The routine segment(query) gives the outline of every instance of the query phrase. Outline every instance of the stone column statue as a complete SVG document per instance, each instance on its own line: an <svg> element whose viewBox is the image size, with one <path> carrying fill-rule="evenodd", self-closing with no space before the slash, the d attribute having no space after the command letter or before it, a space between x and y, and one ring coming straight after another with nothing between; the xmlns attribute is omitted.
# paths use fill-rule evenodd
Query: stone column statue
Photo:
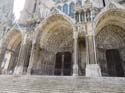
<svg viewBox="0 0 125 93"><path fill-rule="evenodd" d="M14 74L19 75L20 74L24 74L27 72L24 72L25 67L24 66L27 59L29 55L28 54L29 50L28 52L29 48L29 44L28 46L29 43L27 42L28 40L27 34L26 33L22 41L20 51L19 52L18 61L14 71Z"/></svg>
<svg viewBox="0 0 125 93"><path fill-rule="evenodd" d="M74 52L73 56L74 60L73 69L73 76L78 76L78 32L76 30L74 33L73 31L74 44Z"/></svg>
<svg viewBox="0 0 125 93"><path fill-rule="evenodd" d="M86 61L87 59L86 70L86 76L89 77L100 77L101 76L101 72L100 67L97 63L96 56L96 52L95 41L95 37L93 29L93 26L92 25L94 24L90 23L86 23L86 32L87 30L86 35L86 45L87 49L86 47L87 51L87 54L86 52L87 56L86 59L87 57Z"/></svg>
<svg viewBox="0 0 125 93"><path fill-rule="evenodd" d="M34 43L33 42L31 52L31 56L29 61L29 65L27 71L27 75L31 75L31 72L33 65L35 61L36 48L36 44Z"/></svg>

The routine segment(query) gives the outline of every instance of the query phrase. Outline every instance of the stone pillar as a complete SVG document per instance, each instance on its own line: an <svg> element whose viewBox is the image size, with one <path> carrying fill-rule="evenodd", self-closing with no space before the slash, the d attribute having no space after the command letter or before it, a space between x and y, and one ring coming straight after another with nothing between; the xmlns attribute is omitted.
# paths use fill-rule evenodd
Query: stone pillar
<svg viewBox="0 0 125 93"><path fill-rule="evenodd" d="M86 22L87 21L86 16L86 11L84 9L84 21Z"/></svg>
<svg viewBox="0 0 125 93"><path fill-rule="evenodd" d="M93 21L93 10L91 8L90 15L90 20Z"/></svg>
<svg viewBox="0 0 125 93"><path fill-rule="evenodd" d="M1 66L4 59L5 54L6 50L6 45L7 44L3 43L3 39L1 39L0 42L0 74L2 73L2 69Z"/></svg>
<svg viewBox="0 0 125 93"><path fill-rule="evenodd" d="M79 23L81 23L81 13L79 11Z"/></svg>
<svg viewBox="0 0 125 93"><path fill-rule="evenodd" d="M35 60L36 49L36 45L35 42L32 46L31 53L31 55L28 68L27 71L27 75L31 75L31 71Z"/></svg>
<svg viewBox="0 0 125 93"><path fill-rule="evenodd" d="M10 51L6 51L6 53L4 59L6 59L6 61L3 61L2 65L0 66L3 67L2 72L2 74L7 74L9 72L7 72L10 61L12 54Z"/></svg>
<svg viewBox="0 0 125 93"><path fill-rule="evenodd" d="M73 76L78 76L78 32L76 31L74 32L73 32L74 46L74 52L73 56L74 60L73 69Z"/></svg>
<svg viewBox="0 0 125 93"><path fill-rule="evenodd" d="M32 42L31 57L30 55L29 65L27 71L27 75L31 75L32 73L34 63L38 61L39 59L39 55L38 51L40 47L39 46L39 42L38 44L39 40L38 37L39 39L39 32L42 31L38 28L37 27L36 32L33 37L34 38ZM37 39L38 39L38 40L37 41Z"/></svg>
<svg viewBox="0 0 125 93"><path fill-rule="evenodd" d="M92 35L86 35L86 42L87 46L86 44L87 50L87 55L88 53L87 59L89 64L96 64L97 63L96 60L96 54L94 44L94 36Z"/></svg>
<svg viewBox="0 0 125 93"><path fill-rule="evenodd" d="M86 59L87 57L86 61L87 59L86 72L86 76L89 77L100 77L101 75L101 71L99 65L97 64L96 55L95 39L94 33L92 32L87 32L86 39L87 54L87 55ZM90 29L90 24L89 26L89 31Z"/></svg>
<svg viewBox="0 0 125 93"><path fill-rule="evenodd" d="M27 34L25 34L23 41L22 39L21 47L19 53L17 64L14 71L14 74L18 75L23 74L24 74L24 66L26 59L27 61L28 55L27 57L28 50L27 52L28 48L28 44L27 39L28 41Z"/></svg>

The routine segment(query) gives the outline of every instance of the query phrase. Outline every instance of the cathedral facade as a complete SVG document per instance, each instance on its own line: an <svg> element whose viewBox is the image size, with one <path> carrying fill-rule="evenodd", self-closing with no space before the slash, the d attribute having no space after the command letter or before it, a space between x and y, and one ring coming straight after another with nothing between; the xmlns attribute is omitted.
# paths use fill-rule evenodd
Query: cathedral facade
<svg viewBox="0 0 125 93"><path fill-rule="evenodd" d="M70 76L84 76L97 77L104 76L121 77L125 77L125 1L123 0L62 0L45 1L41 0L26 0L25 3L24 8L21 12L20 20L14 20L13 12L13 0L8 3L3 0L3 5L0 6L2 14L0 20L0 29L1 33L0 46L0 74L19 75L37 75Z"/></svg>

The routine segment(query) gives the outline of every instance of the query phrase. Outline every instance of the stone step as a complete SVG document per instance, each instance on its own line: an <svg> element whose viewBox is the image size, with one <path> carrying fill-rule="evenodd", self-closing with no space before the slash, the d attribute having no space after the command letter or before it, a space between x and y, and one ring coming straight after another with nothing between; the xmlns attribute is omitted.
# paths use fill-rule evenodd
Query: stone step
<svg viewBox="0 0 125 93"><path fill-rule="evenodd" d="M1 75L0 78L0 93L125 93L125 78L109 77L92 78L80 76L79 77L65 76L30 76L26 75L22 76L17 76Z"/></svg>

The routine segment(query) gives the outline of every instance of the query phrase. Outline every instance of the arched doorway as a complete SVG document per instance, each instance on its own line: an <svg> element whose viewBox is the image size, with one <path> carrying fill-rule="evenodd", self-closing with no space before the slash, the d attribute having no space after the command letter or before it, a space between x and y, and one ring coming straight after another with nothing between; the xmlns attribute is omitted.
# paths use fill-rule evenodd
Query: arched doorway
<svg viewBox="0 0 125 93"><path fill-rule="evenodd" d="M125 72L125 57L124 59L125 51L125 26L124 28L125 20L125 16L123 12L116 9L117 10L111 10L113 11L108 10L102 13L102 15L98 21L96 25L96 41L97 53L97 57L98 63L99 63L101 67L103 77L104 76L114 76L123 77ZM121 17L122 12L123 14Z"/></svg>
<svg viewBox="0 0 125 93"><path fill-rule="evenodd" d="M107 76L116 76L120 77L124 76L124 72L125 72L124 68L125 64L124 63L125 47L125 40L124 42L125 38L124 39L125 35L124 29L121 28L121 27L113 25L109 25L107 26L106 26L98 33L96 38L97 48L97 59L101 67L102 73L102 75Z"/></svg>
<svg viewBox="0 0 125 93"><path fill-rule="evenodd" d="M54 75L55 75L62 76L60 75L64 76L68 76L72 75L72 54L69 52L60 52L56 54L56 58L55 67Z"/></svg>
<svg viewBox="0 0 125 93"><path fill-rule="evenodd" d="M116 49L108 49L110 50L106 50L106 57L107 61L108 73L110 76L114 76L123 77L124 75L124 70L123 69L121 57L119 51Z"/></svg>
<svg viewBox="0 0 125 93"><path fill-rule="evenodd" d="M21 32L17 30L13 29L15 30L12 30L7 33L5 38L3 42L4 42L4 45L6 45L4 53L4 56L1 67L2 67L2 73L5 74L13 74L14 71L17 64L17 62L18 58L21 45L22 37Z"/></svg>
<svg viewBox="0 0 125 93"><path fill-rule="evenodd" d="M49 17L42 23L43 25L41 27L38 33L39 33L36 40L36 48L34 56L34 63L32 69L32 74L47 75L71 75L72 73L71 69L68 69L69 68L73 68L69 66L71 66L72 62L71 63L72 57L71 59L73 48L73 23L67 16L57 13L58 14L54 14ZM56 72L55 73L55 68L61 70ZM61 71L63 69L65 69L62 72L61 74ZM64 71L66 70L70 70L68 71ZM63 63L62 62L63 59ZM62 66L63 64L63 67ZM67 67L68 65L68 68Z"/></svg>

